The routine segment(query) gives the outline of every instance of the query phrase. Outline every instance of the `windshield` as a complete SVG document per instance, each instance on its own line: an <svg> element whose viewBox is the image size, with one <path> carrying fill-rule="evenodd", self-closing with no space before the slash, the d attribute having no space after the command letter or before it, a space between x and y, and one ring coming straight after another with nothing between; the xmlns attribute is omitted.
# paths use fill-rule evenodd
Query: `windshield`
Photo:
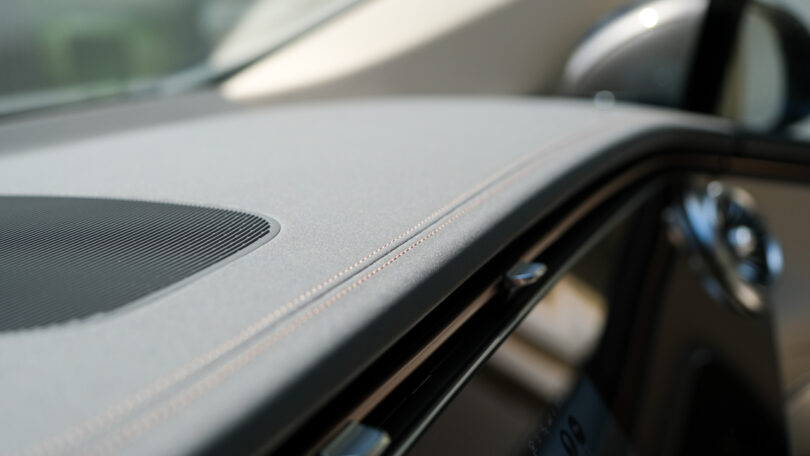
<svg viewBox="0 0 810 456"><path fill-rule="evenodd" d="M103 97L179 92L197 86L235 69L272 50L309 28L342 10L358 0L120 0L111 2L100 0L66 0L58 2L44 2L40 0L6 0L0 17L0 115Z"/></svg>

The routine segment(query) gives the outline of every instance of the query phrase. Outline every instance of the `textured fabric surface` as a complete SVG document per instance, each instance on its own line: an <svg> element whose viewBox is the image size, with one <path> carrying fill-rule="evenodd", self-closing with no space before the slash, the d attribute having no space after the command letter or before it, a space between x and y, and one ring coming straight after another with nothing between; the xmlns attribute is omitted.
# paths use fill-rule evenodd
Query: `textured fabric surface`
<svg viewBox="0 0 810 456"><path fill-rule="evenodd" d="M382 100L248 110L128 131L0 156L0 194L45 195L138 199L231 208L273 217L283 228L271 242L144 305L108 318L0 334L0 398L5 412L0 420L0 453L30 450L30 454L85 452L96 454L182 454L194 451L250 413L260 403L270 403L273 411L266 424L268 434L277 435L383 348L486 259L561 198L612 165L642 152L613 146L638 136L672 128L723 131L727 125L717 120L626 106L600 111L585 103L554 100L486 99L427 99L402 101Z"/></svg>

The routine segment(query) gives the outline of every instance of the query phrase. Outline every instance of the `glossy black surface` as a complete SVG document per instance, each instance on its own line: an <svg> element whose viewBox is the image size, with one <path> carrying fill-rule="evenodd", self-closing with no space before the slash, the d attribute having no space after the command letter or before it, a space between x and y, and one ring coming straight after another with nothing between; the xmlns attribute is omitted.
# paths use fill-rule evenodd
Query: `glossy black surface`
<svg viewBox="0 0 810 456"><path fill-rule="evenodd" d="M491 362L484 366L415 445L411 454L550 454L554 455L647 454L788 454L789 448L783 415L782 391L770 315L756 317L742 314L729 305L715 301L703 290L698 274L689 266L690 252L677 250L665 237L660 214L671 195L658 195L627 219L578 262L570 271L596 289L607 303L607 320L598 344L587 361L581 364L566 393L557 398L540 398L526 388L526 384Z"/></svg>

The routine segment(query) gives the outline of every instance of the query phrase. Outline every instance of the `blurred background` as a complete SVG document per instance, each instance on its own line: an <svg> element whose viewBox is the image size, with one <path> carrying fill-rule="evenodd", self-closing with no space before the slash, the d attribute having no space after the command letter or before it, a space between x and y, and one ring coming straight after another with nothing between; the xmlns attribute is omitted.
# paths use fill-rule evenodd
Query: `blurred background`
<svg viewBox="0 0 810 456"><path fill-rule="evenodd" d="M0 21L0 115L12 115L83 102L151 97L215 88L225 99L243 104L378 95L425 94L516 94L586 96L604 104L616 99L681 108L696 108L683 98L700 58L696 50L710 47L724 67L722 92L698 109L724 115L754 129L768 130L785 123L780 118L791 96L787 64L798 59L780 43L782 25L758 5L774 8L803 26L810 17L810 2L799 0L746 1L672 0L642 1L612 0L561 2L546 0L189 0L124 0L112 3L99 0L68 0L56 3L37 0L5 0ZM733 42L725 60L720 44L724 40ZM718 18L707 31L711 3ZM738 10L743 12L741 20L728 20Z"/></svg>

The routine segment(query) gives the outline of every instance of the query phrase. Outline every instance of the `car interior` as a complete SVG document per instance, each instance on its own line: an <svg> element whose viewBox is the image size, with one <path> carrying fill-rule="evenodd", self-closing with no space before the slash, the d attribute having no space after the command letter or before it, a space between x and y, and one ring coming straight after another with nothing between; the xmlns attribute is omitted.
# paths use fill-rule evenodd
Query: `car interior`
<svg viewBox="0 0 810 456"><path fill-rule="evenodd" d="M546 0L134 0L117 3L71 0L53 5L7 0L0 11L0 400L0 454L19 456L143 454L258 455L610 455L625 454L810 455L810 242L810 24L810 2L803 0L605 0L575 3Z"/></svg>

